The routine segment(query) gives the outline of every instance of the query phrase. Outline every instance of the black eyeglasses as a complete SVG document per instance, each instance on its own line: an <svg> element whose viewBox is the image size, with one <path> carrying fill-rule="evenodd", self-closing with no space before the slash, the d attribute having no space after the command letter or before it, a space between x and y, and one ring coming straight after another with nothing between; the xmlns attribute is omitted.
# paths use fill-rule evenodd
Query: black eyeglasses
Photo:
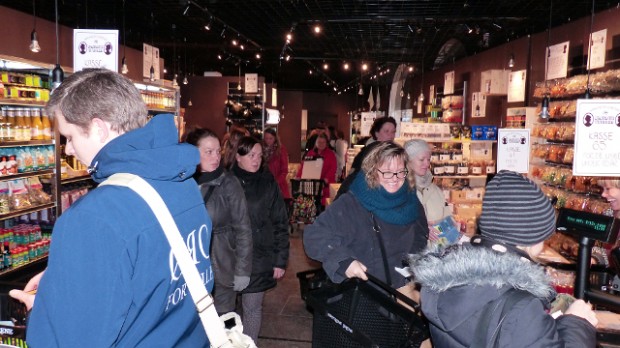
<svg viewBox="0 0 620 348"><path fill-rule="evenodd" d="M402 179L405 178L408 174L408 170L405 170L397 172L392 172L388 171L384 172L378 169L376 170L382 175L383 179L392 179L395 175L398 179Z"/></svg>

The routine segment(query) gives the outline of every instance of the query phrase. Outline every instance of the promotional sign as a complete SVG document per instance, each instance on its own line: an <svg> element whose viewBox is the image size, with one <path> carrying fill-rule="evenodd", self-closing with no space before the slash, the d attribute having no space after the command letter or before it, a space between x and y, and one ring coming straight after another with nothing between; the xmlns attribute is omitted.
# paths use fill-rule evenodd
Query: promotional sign
<svg viewBox="0 0 620 348"><path fill-rule="evenodd" d="M545 60L546 68L546 80L560 78L564 78L567 76L569 47L570 41L565 42L547 47Z"/></svg>
<svg viewBox="0 0 620 348"><path fill-rule="evenodd" d="M245 92L248 93L258 93L258 74L254 73L246 73L245 76Z"/></svg>
<svg viewBox="0 0 620 348"><path fill-rule="evenodd" d="M444 88L443 93L444 95L453 94L454 92L455 75L455 71L452 71L445 73L444 80Z"/></svg>
<svg viewBox="0 0 620 348"><path fill-rule="evenodd" d="M159 80L160 78L159 49L153 46L143 43L143 77L148 79L150 76L150 70L152 66L154 70L154 80Z"/></svg>
<svg viewBox="0 0 620 348"><path fill-rule="evenodd" d="M507 102L521 102L525 101L526 74L526 70L521 70L515 71L509 74Z"/></svg>
<svg viewBox="0 0 620 348"><path fill-rule="evenodd" d="M606 52L606 47L607 29L604 29L590 34L590 45L588 55L588 62L586 67L589 69L603 68L605 66Z"/></svg>
<svg viewBox="0 0 620 348"><path fill-rule="evenodd" d="M498 143L497 166L497 172L504 169L522 173L529 173L530 143L530 129L516 129L500 128L498 131Z"/></svg>
<svg viewBox="0 0 620 348"><path fill-rule="evenodd" d="M596 99L578 99L577 104L576 129L574 145L573 176L620 176L620 147L617 143L620 139L620 100Z"/></svg>
<svg viewBox="0 0 620 348"><path fill-rule="evenodd" d="M74 29L73 46L73 68L75 72L88 68L101 68L114 71L118 71L118 30Z"/></svg>

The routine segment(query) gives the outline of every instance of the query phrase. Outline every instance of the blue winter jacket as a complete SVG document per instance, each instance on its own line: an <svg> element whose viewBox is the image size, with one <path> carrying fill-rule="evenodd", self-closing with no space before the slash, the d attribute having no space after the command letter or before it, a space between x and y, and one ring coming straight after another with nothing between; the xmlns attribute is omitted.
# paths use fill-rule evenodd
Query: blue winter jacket
<svg viewBox="0 0 620 348"><path fill-rule="evenodd" d="M209 347L208 341L183 278L159 223L143 199L128 188L116 186L103 186L93 190L73 204L59 219L54 227L48 267L41 281L28 326L27 341L30 347ZM196 262L199 271L210 292L214 283L209 252L212 226L197 186L192 176L199 161L199 153L194 146L178 143L178 135L171 115L157 115L144 127L124 134L108 143L96 156L91 164L95 171L91 177L97 182L101 182L114 173L123 172L136 174L144 178L160 193L170 210Z"/></svg>

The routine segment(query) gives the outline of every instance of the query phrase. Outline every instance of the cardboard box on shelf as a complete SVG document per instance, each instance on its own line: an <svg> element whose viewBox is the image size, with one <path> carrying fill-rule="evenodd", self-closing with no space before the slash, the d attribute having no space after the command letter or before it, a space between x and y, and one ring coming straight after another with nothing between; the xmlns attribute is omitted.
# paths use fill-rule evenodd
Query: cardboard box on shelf
<svg viewBox="0 0 620 348"><path fill-rule="evenodd" d="M465 203L481 203L484 195L484 188L472 188L474 189L460 190L454 190L450 191L450 202L454 204Z"/></svg>

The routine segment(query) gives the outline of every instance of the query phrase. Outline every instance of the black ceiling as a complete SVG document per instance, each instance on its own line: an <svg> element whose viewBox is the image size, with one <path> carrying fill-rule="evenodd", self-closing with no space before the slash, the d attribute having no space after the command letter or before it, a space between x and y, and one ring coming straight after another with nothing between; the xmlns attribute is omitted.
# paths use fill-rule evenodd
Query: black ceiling
<svg viewBox="0 0 620 348"><path fill-rule="evenodd" d="M341 90L375 74L403 63L428 70L525 35L543 31L549 26L551 8L552 27L589 15L593 7L596 12L615 6L618 2L586 0L384 0L363 1L358 0L58 0L59 23L74 28L119 29L121 42L126 41L127 46L142 50L143 41L158 47L171 77L173 73L202 75L203 71L221 71L225 76L248 72L257 72L283 89ZM35 0L37 16L54 21L54 0ZM1 5L29 13L33 12L33 0L2 0ZM321 34L314 34L314 25L321 25ZM362 63L368 63L369 69L366 73L361 70ZM290 43L286 45L286 36L289 32L293 35ZM345 72L342 65L349 62L350 69ZM232 39L238 40L237 47L232 44ZM328 70L322 68L327 62ZM256 53L262 56L256 60Z"/></svg>

